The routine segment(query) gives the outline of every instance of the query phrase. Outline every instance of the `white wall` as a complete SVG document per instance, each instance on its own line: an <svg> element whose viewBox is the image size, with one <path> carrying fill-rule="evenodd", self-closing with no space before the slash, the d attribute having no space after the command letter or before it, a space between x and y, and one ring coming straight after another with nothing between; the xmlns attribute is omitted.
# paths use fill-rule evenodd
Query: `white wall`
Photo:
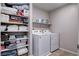
<svg viewBox="0 0 79 59"><path fill-rule="evenodd" d="M70 50L74 52L78 51L77 50L77 46L78 34L77 29L78 31L78 9L76 4L70 4L72 5L68 5L58 9L50 13L50 18L52 26L51 27L51 31L54 32L60 33L60 48L62 48Z"/></svg>

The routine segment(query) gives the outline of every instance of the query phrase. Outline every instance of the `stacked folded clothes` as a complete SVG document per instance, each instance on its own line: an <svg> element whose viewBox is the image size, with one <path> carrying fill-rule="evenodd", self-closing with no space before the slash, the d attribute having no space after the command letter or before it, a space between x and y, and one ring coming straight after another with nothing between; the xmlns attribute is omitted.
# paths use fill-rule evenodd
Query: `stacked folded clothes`
<svg viewBox="0 0 79 59"><path fill-rule="evenodd" d="M10 51L1 52L1 55L4 56L16 56L16 52L17 54L16 50L8 50Z"/></svg>
<svg viewBox="0 0 79 59"><path fill-rule="evenodd" d="M0 22L9 22L9 15L0 14Z"/></svg>
<svg viewBox="0 0 79 59"><path fill-rule="evenodd" d="M28 29L28 27L24 26L19 26L19 31L27 31Z"/></svg>
<svg viewBox="0 0 79 59"><path fill-rule="evenodd" d="M25 46L24 48L18 49L18 55L20 55L24 54L28 52L28 50Z"/></svg>
<svg viewBox="0 0 79 59"><path fill-rule="evenodd" d="M2 7L1 12L7 14L9 14L16 15L17 11L18 10L13 8L7 7Z"/></svg>
<svg viewBox="0 0 79 59"><path fill-rule="evenodd" d="M18 26L16 25L9 25L7 28L9 29L6 31L18 31Z"/></svg>

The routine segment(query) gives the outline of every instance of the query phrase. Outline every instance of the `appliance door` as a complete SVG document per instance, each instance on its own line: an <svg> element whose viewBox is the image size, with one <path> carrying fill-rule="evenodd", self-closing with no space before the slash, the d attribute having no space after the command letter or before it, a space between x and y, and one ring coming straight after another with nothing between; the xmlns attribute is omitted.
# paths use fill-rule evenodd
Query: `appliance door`
<svg viewBox="0 0 79 59"><path fill-rule="evenodd" d="M54 51L59 48L59 37L56 33L54 36L52 34L51 37L50 43L51 41L50 46L51 46L50 49L51 52Z"/></svg>
<svg viewBox="0 0 79 59"><path fill-rule="evenodd" d="M40 39L39 40L39 54L40 56L44 56L48 54L50 50L50 37L47 35L41 35Z"/></svg>

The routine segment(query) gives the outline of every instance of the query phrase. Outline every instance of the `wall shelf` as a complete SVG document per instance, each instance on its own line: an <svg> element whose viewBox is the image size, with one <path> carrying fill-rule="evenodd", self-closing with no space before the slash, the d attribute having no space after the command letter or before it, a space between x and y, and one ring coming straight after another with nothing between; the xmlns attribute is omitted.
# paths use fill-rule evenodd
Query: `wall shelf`
<svg viewBox="0 0 79 59"><path fill-rule="evenodd" d="M20 16L11 14L5 13L0 12L2 13L0 14L11 15L9 16L14 16L22 18L24 18L28 19L30 17L28 16Z"/></svg>
<svg viewBox="0 0 79 59"><path fill-rule="evenodd" d="M29 25L27 24L15 22L1 22L1 24L10 25ZM28 23L28 22L27 21L27 23Z"/></svg>
<svg viewBox="0 0 79 59"><path fill-rule="evenodd" d="M14 40L26 40L30 38L28 38L15 38ZM10 39L12 40L14 39Z"/></svg>
<svg viewBox="0 0 79 59"><path fill-rule="evenodd" d="M28 40L30 38L17 38L13 39L6 40L9 41L16 40L14 41L23 40ZM7 41L5 41L1 41L0 43L3 44L5 44L3 43Z"/></svg>
<svg viewBox="0 0 79 59"><path fill-rule="evenodd" d="M33 24L37 24L44 25L50 25L48 26L52 25L48 23L49 24L45 23L43 23L33 22Z"/></svg>
<svg viewBox="0 0 79 59"><path fill-rule="evenodd" d="M8 15L9 16L9 20L10 20L11 16L14 16L16 19L21 20L21 21L19 21L19 22L17 21L17 22L12 22L12 21L9 21L9 22L0 22L2 27L3 25L5 26L8 27L8 25L18 25L18 30L10 30L10 31L6 28L5 31L1 31L1 37L3 37L3 39L6 39L3 41L2 38L1 39L0 45L2 46L0 48L2 48L3 46L5 47L3 50L1 50L0 52L2 52L2 53L6 53L6 51L8 52L10 50L11 51L11 50L17 50L21 48L23 48L26 47L28 49L28 52L25 53L28 55L29 54L29 47L31 46L29 45L29 40L30 40L30 29L27 29L27 30L19 30L19 26L26 26L26 27L30 27L30 22L29 22L30 21L30 15L26 15L26 16L19 16L19 15L15 15L10 13L6 13L6 11L4 13L1 12L1 14ZM11 47L12 49L7 49L5 44L4 44L4 42L9 41L12 42L11 40L9 40L9 37L10 35L14 35L17 34L17 36L20 36L21 37L20 34L23 35L27 36L27 38L16 38L14 39L15 40L17 41L17 40L20 40L21 41L21 40L24 40L25 42L22 41L22 42L19 43L20 44L20 43L24 43L25 45L23 45L22 46L17 44L17 43L15 47L13 47L13 48ZM8 4L8 5L5 5L5 7L10 7L8 5L12 5L13 6L13 5L16 5L17 6L27 5L28 6L28 9L26 9L30 11L30 4L29 3L22 3L22 4L14 3L12 4L12 3L6 3L6 4ZM8 37L7 38L4 38L5 37L7 36L5 34L8 34ZM16 51L16 54L18 53L18 51ZM4 7L1 5L1 7ZM11 44L14 44L14 43L11 43ZM3 3L4 5L5 3ZM18 56L17 54L16 56ZM22 21L22 20L24 20ZM6 55L6 56L8 56ZM12 8L12 7L11 7ZM17 14L17 13L16 13ZM12 20L12 19L11 19ZM29 20L28 20L29 19ZM13 39L12 39L13 40ZM25 43L26 42L26 43ZM2 44L2 45L1 44ZM10 47L10 46L9 46ZM9 52L10 53L10 52Z"/></svg>
<svg viewBox="0 0 79 59"><path fill-rule="evenodd" d="M20 46L16 48L10 49L4 49L0 51L3 52L11 50L19 49L24 47L29 46L28 44L26 45Z"/></svg>
<svg viewBox="0 0 79 59"><path fill-rule="evenodd" d="M6 4L13 5L19 5L17 6L24 5L29 5L29 3L8 3Z"/></svg>
<svg viewBox="0 0 79 59"><path fill-rule="evenodd" d="M3 33L12 33L10 32L15 33L25 32L25 33L29 31L27 30L25 31L0 31Z"/></svg>

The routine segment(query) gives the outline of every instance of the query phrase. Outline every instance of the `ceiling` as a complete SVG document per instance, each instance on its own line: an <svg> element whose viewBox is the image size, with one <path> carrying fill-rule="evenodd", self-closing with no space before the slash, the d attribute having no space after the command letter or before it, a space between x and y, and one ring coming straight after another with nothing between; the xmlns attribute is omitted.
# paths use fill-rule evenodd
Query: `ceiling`
<svg viewBox="0 0 79 59"><path fill-rule="evenodd" d="M52 11L53 10L66 4L67 3L33 3L33 5L46 11Z"/></svg>

